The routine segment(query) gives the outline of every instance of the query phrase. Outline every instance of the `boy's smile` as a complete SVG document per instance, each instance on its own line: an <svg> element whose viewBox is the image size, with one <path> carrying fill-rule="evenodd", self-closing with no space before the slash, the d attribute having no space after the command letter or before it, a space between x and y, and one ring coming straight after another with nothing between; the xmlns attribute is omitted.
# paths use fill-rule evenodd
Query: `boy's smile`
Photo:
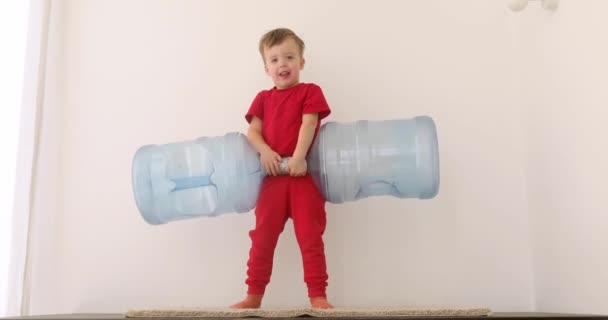
<svg viewBox="0 0 608 320"><path fill-rule="evenodd" d="M292 38L288 38L280 44L264 49L264 55L265 71L272 79L277 89L286 89L299 84L299 73L303 68L305 62L296 43Z"/></svg>

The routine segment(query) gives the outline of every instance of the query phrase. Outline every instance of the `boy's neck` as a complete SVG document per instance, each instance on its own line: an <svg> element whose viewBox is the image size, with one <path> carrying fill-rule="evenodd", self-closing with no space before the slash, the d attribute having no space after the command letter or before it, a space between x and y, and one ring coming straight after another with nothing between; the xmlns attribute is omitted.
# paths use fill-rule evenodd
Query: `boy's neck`
<svg viewBox="0 0 608 320"><path fill-rule="evenodd" d="M300 84L302 83L300 82L299 81L294 84L288 87L282 88L280 88L275 85L275 89L278 90L285 90L293 88L299 85Z"/></svg>

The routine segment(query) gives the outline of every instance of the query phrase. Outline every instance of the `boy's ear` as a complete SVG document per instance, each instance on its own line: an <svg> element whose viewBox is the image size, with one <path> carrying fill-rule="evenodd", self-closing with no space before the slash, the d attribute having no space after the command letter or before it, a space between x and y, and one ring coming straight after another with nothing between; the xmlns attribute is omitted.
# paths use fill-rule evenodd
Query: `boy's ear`
<svg viewBox="0 0 608 320"><path fill-rule="evenodd" d="M264 70L267 75L269 75L269 71L267 66L265 62L264 65Z"/></svg>
<svg viewBox="0 0 608 320"><path fill-rule="evenodd" d="M302 57L300 65L300 69L301 71L304 67L305 63L305 59Z"/></svg>

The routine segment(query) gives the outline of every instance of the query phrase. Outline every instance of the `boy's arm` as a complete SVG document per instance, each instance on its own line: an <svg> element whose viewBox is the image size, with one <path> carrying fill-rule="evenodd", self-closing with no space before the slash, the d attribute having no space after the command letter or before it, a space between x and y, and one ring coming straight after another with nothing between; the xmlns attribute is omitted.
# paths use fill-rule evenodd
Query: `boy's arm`
<svg viewBox="0 0 608 320"><path fill-rule="evenodd" d="M294 153L288 163L288 173L292 176L302 176L306 174L307 166L305 158L314 138L314 135L318 120L318 113L307 113L302 116L302 123L300 127L297 143Z"/></svg>
<svg viewBox="0 0 608 320"><path fill-rule="evenodd" d="M280 174L280 168L281 156L274 151L265 141L262 135L262 120L259 118L254 116L251 120L248 130L247 134L248 140L253 146L256 151L260 153L260 157L261 163L263 167L268 173L272 175L276 175Z"/></svg>
<svg viewBox="0 0 608 320"><path fill-rule="evenodd" d="M296 147L293 156L294 158L305 159L308 150L312 143L318 120L318 113L309 113L302 116L302 123L300 128Z"/></svg>

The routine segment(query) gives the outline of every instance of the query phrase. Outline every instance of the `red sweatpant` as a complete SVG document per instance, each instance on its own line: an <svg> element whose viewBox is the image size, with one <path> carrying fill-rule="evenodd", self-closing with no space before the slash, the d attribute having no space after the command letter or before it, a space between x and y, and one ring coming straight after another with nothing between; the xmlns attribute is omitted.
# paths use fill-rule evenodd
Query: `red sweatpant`
<svg viewBox="0 0 608 320"><path fill-rule="evenodd" d="M278 238L281 233L288 218L292 218L296 236L301 251L303 262L304 280L308 286L308 297L325 297L328 276L326 272L326 263L322 236L325 230L326 224L325 199L316 186L311 176L307 175L303 177L291 177L287 175L280 176L267 176L262 183L255 211L256 219L256 226L250 233L252 244L250 251L246 284L248 285L248 294L262 295L265 291L265 287L269 283L273 265L273 257Z"/></svg>

